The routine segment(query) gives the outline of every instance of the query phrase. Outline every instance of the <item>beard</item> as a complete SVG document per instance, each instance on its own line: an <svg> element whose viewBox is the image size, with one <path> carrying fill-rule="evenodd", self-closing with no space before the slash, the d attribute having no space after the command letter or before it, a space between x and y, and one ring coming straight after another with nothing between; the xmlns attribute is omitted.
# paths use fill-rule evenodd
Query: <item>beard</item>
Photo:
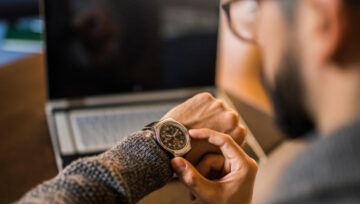
<svg viewBox="0 0 360 204"><path fill-rule="evenodd" d="M275 76L275 83L273 88L263 73L263 83L272 102L274 110L276 123L282 132L284 132L287 137L294 138L299 138L314 130L315 127L314 122L305 106L305 98L303 82L301 75L299 64L292 49L289 48L279 69L279 70Z"/></svg>

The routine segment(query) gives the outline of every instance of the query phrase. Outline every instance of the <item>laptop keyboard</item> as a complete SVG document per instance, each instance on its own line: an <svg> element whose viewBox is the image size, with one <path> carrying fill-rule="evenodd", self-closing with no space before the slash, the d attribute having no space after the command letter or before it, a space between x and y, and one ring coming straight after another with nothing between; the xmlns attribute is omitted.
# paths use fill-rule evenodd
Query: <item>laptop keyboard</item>
<svg viewBox="0 0 360 204"><path fill-rule="evenodd" d="M142 129L145 125L158 120L172 108L180 103L167 103L165 104L155 104L127 107L106 108L86 110L75 110L70 112L70 120L73 132L76 150L80 153L89 153L103 151L111 147L122 138Z"/></svg>

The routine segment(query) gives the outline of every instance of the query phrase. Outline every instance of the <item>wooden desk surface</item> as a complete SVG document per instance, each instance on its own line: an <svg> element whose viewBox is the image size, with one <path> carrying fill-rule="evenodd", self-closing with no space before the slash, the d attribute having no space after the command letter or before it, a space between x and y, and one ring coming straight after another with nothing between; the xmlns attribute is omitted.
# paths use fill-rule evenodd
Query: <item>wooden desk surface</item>
<svg viewBox="0 0 360 204"><path fill-rule="evenodd" d="M43 59L42 55L34 55L15 62L6 66L0 67L0 162L1 166L0 171L0 203L8 203L17 199L32 187L37 184L56 175L57 171L47 126L44 109L45 105L45 85Z"/></svg>

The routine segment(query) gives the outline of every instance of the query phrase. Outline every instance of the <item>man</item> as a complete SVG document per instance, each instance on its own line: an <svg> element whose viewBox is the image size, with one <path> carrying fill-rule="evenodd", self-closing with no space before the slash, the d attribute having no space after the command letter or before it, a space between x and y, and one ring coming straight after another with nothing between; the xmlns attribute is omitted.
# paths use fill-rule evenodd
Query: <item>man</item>
<svg viewBox="0 0 360 204"><path fill-rule="evenodd" d="M230 27L236 36L251 43L259 44L263 58L263 75L265 84L272 99L278 124L287 135L294 137L307 136L309 143L308 147L294 159L283 175L268 203L360 203L360 147L360 114L360 44L358 36L360 36L360 1L352 0L270 0L226 2L223 7L227 15ZM201 203L250 203L256 168L243 152L232 140L229 136L209 130L196 130L190 132L192 137L206 139L211 143L221 146L225 159L218 156L206 157L199 165L198 169L204 176L211 170L223 170L225 175L216 181L205 179L190 163L178 157L172 161L175 170L183 182ZM237 9L243 11L246 15L234 18Z"/></svg>
<svg viewBox="0 0 360 204"><path fill-rule="evenodd" d="M269 203L356 203L360 202L360 164L358 160L360 139L359 103L360 99L360 44L357 38L360 33L359 1L344 0L241 0L232 2L224 2L224 10L227 14L231 30L242 40L258 44L262 52L264 69L263 74L265 84L272 99L278 124L285 133L292 137L308 136L310 144L293 162L285 172ZM220 122L228 122L220 120L213 123L215 116L204 117L196 122L184 124L193 129L189 131L190 136L200 144L206 146L202 151L193 151L194 157L189 154L184 158L178 157L171 160L172 167L182 181L200 203L250 203L257 169L256 163L246 155L233 139L237 139L237 143L241 143L243 132L241 127L233 126L227 130L219 130ZM86 195L93 180L98 189L112 189L102 191L108 194L125 202L136 202L140 197L164 184L170 176L170 167L166 168L166 158L159 152L152 152L161 167L162 176L155 180L144 177L147 182L139 192L130 186L137 186L125 179L133 174L125 174L120 167L127 165L117 165L109 172L112 167L108 162L105 169L100 169L96 174L89 168L84 171L79 170L81 166L86 166L84 161L79 161L63 172L51 182L43 184L23 198L24 202L37 198L47 200L56 199L65 202L65 195L71 196L71 202L81 202L97 193L92 192ZM122 157L127 146L120 142L122 149L117 147L105 154L94 159L88 158L89 162L94 160L99 163L103 161L119 161ZM67 190L75 185L68 182L73 174L77 185L85 190L73 192ZM197 116L203 116L213 111L203 111L186 107ZM217 150L212 146L207 146L204 140L220 148L223 155L207 153ZM181 122L180 112L168 114ZM195 105L203 103L200 99L192 99L191 103ZM147 142L143 149L157 150ZM158 166L148 163L144 168L150 170ZM239 8L245 14L233 18ZM199 160L201 154L202 159L195 170L194 165ZM104 196L96 196L96 199L104 199ZM214 111L223 115L222 111ZM214 176L213 172L220 173ZM205 177L216 178L212 180ZM210 104L216 102L204 102Z"/></svg>

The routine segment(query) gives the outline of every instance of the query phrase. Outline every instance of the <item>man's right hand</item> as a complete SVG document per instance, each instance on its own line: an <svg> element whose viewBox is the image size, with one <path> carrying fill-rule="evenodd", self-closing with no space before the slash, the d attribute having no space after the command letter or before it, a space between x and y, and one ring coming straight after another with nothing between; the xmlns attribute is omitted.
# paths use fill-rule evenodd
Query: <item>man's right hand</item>
<svg viewBox="0 0 360 204"><path fill-rule="evenodd" d="M225 134L208 129L199 129L195 130L190 130L189 132L192 138L206 140L210 143L219 147L224 157L217 155L208 155L199 163L198 168L200 172L190 163L184 159L179 157L172 159L172 167L180 179L200 203L201 204L222 204L245 203L251 203L253 188L257 171L257 163L244 152L235 142L230 135ZM222 171L224 176L217 180L209 180L203 176L209 173L211 170Z"/></svg>

